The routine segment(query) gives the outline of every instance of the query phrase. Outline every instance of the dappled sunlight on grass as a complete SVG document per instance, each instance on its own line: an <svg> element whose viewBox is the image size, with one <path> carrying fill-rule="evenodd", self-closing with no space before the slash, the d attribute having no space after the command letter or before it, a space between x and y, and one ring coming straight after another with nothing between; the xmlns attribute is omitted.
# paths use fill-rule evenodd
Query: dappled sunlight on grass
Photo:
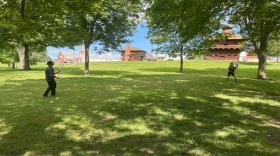
<svg viewBox="0 0 280 156"><path fill-rule="evenodd" d="M155 107L150 107L149 111L151 115L152 114L157 115L167 116L171 116L173 114L169 114L171 113L160 108L153 106Z"/></svg>
<svg viewBox="0 0 280 156"><path fill-rule="evenodd" d="M107 85L107 87L110 87L110 90L115 91L121 90L123 86L121 85Z"/></svg>
<svg viewBox="0 0 280 156"><path fill-rule="evenodd" d="M196 97L185 96L186 99L188 99L200 102L204 103L205 102L209 102L207 100L202 98Z"/></svg>
<svg viewBox="0 0 280 156"><path fill-rule="evenodd" d="M218 137L224 138L230 135L230 133L226 131L225 131L220 130L216 131L214 135Z"/></svg>
<svg viewBox="0 0 280 156"><path fill-rule="evenodd" d="M1 90L0 91L0 95L1 93L1 92L8 91L12 91L16 92L18 89L18 88L22 86L22 84L18 82L13 81L11 82L6 82L1 84L1 81L0 84ZM11 87L4 87L8 85Z"/></svg>
<svg viewBox="0 0 280 156"><path fill-rule="evenodd" d="M209 140L219 139L217 138L223 139L221 138L226 139L228 137L235 137L240 139L245 136L249 134L250 133L254 133L254 131L252 130L243 129L239 127L237 127L230 125L232 126L225 126L221 129L220 130L216 130L213 135L207 136L212 139Z"/></svg>
<svg viewBox="0 0 280 156"><path fill-rule="evenodd" d="M241 96L243 97L235 96L231 96L224 94L216 94L215 97L221 98L223 99L227 99L233 103L233 104L246 103L257 103L255 102L261 103L266 105L275 106L280 106L280 101L276 101L274 100L261 98L251 97L247 97Z"/></svg>
<svg viewBox="0 0 280 156"><path fill-rule="evenodd" d="M22 155L25 156L31 156L40 155L40 154L34 151L27 151Z"/></svg>
<svg viewBox="0 0 280 156"><path fill-rule="evenodd" d="M179 98L176 92L172 92L169 94L169 98L172 99L178 99Z"/></svg>
<svg viewBox="0 0 280 156"><path fill-rule="evenodd" d="M173 115L176 120L183 120L187 118L183 115L185 114L175 114Z"/></svg>
<svg viewBox="0 0 280 156"><path fill-rule="evenodd" d="M94 114L98 114L99 116L103 118L103 120L110 120L115 119L119 116L117 116L108 112L101 112L93 111Z"/></svg>
<svg viewBox="0 0 280 156"><path fill-rule="evenodd" d="M13 127L6 124L3 119L0 119L0 142L2 140L2 136L7 134L11 132L9 131L11 131Z"/></svg>
<svg viewBox="0 0 280 156"><path fill-rule="evenodd" d="M114 79L118 79L122 77L122 75L95 75L94 78L107 78Z"/></svg>
<svg viewBox="0 0 280 156"><path fill-rule="evenodd" d="M83 75L83 64L66 64L63 68L62 77L57 86L57 97L42 98L42 94L45 90L47 85L44 79L44 71L45 65L37 66L33 72L0 70L13 76L19 75L29 77L12 79L8 76L0 77L1 94L0 103L0 155L129 155L133 156L152 155L195 155L199 156L228 155L254 155L258 156L269 155L279 155L280 122L279 81L261 81L251 78L255 76L255 65L242 64L237 74L239 82L226 81L226 68L229 62L223 61L185 61L184 73L179 73L179 62L166 62L109 62L91 63L90 75ZM278 69L278 65L270 65L274 69ZM278 71L269 70L276 76Z"/></svg>
<svg viewBox="0 0 280 156"><path fill-rule="evenodd" d="M90 120L84 117L76 115L69 115L71 116L66 116L62 118L62 122L52 125L46 128L46 132L52 135L52 136L56 136L61 134L61 132L63 132L66 138L77 142L82 142L91 140L93 138L100 136L104 134L103 130L97 128L93 128L95 127L90 121Z"/></svg>
<svg viewBox="0 0 280 156"><path fill-rule="evenodd" d="M271 105L265 100L257 100L253 98L242 98L233 96L229 96L224 94L218 94L214 96L222 99L226 99L230 101L230 103L227 103L223 104L223 108L229 109L230 110L234 110L240 114L245 116L248 115L256 119L267 119L271 118L265 114L264 113L255 111L249 108L245 105L243 104L247 104L249 103L253 104L254 102L252 101L263 102L261 103Z"/></svg>
<svg viewBox="0 0 280 156"><path fill-rule="evenodd" d="M122 120L122 121L117 120L114 127L115 128L119 130L126 132L124 131L126 131L130 132L127 134L133 133L131 134L138 135L144 135L149 133L153 133L153 129L149 128L148 122L147 124L144 119L140 118L137 118L132 120L126 121Z"/></svg>
<svg viewBox="0 0 280 156"><path fill-rule="evenodd" d="M262 108L265 105L274 106L272 107L278 106L278 107L280 106L280 102L268 99L263 99L244 97L241 98L236 96L231 96L223 94L216 94L215 97L228 100L231 103L227 103L223 104L224 109L225 108L234 110L239 113L246 116L246 115L252 117L256 119L268 119L272 118L269 116L272 114L267 115L265 111L260 112L252 109L251 107L253 107L254 103L259 103L263 105ZM251 105L249 108L248 105Z"/></svg>
<svg viewBox="0 0 280 156"><path fill-rule="evenodd" d="M204 150L204 149L200 147L197 147L191 150L189 150L191 151L187 153L198 156L211 156L211 153L208 152Z"/></svg>
<svg viewBox="0 0 280 156"><path fill-rule="evenodd" d="M178 83L185 83L189 82L189 80L174 80Z"/></svg>
<svg viewBox="0 0 280 156"><path fill-rule="evenodd" d="M59 154L61 156L72 156L73 155L72 151L66 150L68 151L64 151Z"/></svg>
<svg viewBox="0 0 280 156"><path fill-rule="evenodd" d="M216 137L211 137L205 138L205 141L209 143L209 144L213 144L217 147L220 147L222 149L226 149L230 150L233 149L231 150L238 148L236 149L240 148L241 145L240 144L238 141L230 141L233 139L227 139L225 136L224 138L220 136L214 136ZM222 134L227 136L230 137L230 135L228 134Z"/></svg>
<svg viewBox="0 0 280 156"><path fill-rule="evenodd" d="M279 129L280 132L280 121L274 120L276 119L272 119L268 121L264 121L266 122L263 124L265 126L274 127L278 129Z"/></svg>

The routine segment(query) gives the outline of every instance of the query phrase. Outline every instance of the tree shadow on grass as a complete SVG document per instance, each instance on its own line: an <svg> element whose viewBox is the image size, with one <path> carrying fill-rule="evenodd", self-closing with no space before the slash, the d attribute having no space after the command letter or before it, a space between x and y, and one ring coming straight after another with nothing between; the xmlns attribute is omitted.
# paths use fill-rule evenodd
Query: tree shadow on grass
<svg viewBox="0 0 280 156"><path fill-rule="evenodd" d="M280 110L279 102L268 99L275 104L262 103L253 101L249 103L242 99L234 100L238 97L255 99L253 94L243 95L241 91L257 92L257 88L251 88L257 83L249 81L235 88L236 82L226 82L223 77L210 75L214 72L204 72L192 70L193 75L183 74L134 75L136 73L109 71L97 71L93 77L71 77L58 84L58 97L41 98L41 94L45 89L46 85L42 84L42 80L32 80L33 84L39 84L35 87L30 87L30 80L16 81L21 84L17 92L6 90L6 95L12 95L17 98L4 97L0 99L1 103L0 118L0 155L22 155L26 154L35 155L155 155L276 155L280 154L278 141L270 138L279 138L279 127L277 114ZM16 89L12 84L5 84L0 87ZM271 92L263 86L262 91L271 95ZM228 89L236 89L233 95Z"/></svg>

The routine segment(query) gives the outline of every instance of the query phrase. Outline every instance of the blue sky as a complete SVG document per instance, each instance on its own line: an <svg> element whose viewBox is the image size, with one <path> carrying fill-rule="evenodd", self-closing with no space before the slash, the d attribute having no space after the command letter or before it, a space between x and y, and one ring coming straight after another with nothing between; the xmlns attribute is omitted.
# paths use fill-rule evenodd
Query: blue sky
<svg viewBox="0 0 280 156"><path fill-rule="evenodd" d="M128 38L129 39L134 41L130 43L130 46L133 47L139 48L144 50L148 53L152 52L151 51L152 46L150 42L149 40L144 37L147 36L148 30L147 28L142 26L139 24L137 27L138 31L133 36ZM47 49L48 55L52 57L52 58L54 61L57 57L59 52L76 52L76 53L80 52L81 48L81 44L80 46L75 46L75 50L67 48L60 48L48 47ZM93 52L93 47L98 47L99 49L98 45L94 44L96 45L91 45L90 50L91 55ZM239 31L239 28L233 28L233 31ZM123 50L124 49L126 44L122 44L121 46ZM113 52L114 55L119 55L121 54L117 52ZM155 48L158 46L154 45L153 46ZM97 55L96 52L95 55Z"/></svg>
<svg viewBox="0 0 280 156"><path fill-rule="evenodd" d="M144 37L147 36L148 29L139 25L137 26L138 32L135 33L134 36L128 38L134 41L130 43L131 48L132 47L134 47L142 49L149 53L150 53L152 45L151 44L149 40ZM67 48L60 48L48 47L47 49L48 55L52 57L52 59L56 59L57 56L60 51L63 52L79 52L81 48L81 44L80 46L75 46L75 50ZM90 53L93 53L93 47L98 47L98 45L91 45L90 49ZM121 44L122 48L124 49L126 44ZM120 56L120 53L112 53L115 55L119 54ZM97 55L96 53L95 55Z"/></svg>

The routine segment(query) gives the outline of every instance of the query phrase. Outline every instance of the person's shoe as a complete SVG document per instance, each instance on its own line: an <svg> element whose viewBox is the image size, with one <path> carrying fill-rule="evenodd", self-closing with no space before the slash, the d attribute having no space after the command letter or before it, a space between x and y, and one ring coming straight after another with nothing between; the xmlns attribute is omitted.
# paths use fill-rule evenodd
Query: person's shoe
<svg viewBox="0 0 280 156"><path fill-rule="evenodd" d="M235 79L236 82L239 80Z"/></svg>
<svg viewBox="0 0 280 156"><path fill-rule="evenodd" d="M43 98L47 98L48 96L43 95Z"/></svg>

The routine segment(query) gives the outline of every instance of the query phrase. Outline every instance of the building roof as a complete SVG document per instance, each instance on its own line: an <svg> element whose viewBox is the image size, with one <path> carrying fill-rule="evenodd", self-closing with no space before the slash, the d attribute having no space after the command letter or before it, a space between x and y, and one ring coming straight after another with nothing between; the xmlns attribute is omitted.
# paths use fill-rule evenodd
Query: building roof
<svg viewBox="0 0 280 156"><path fill-rule="evenodd" d="M228 39L226 40L243 40L244 39L243 36L240 36L236 34L226 34L226 36L224 36ZM219 40L219 38L213 37L211 38L214 40Z"/></svg>
<svg viewBox="0 0 280 156"><path fill-rule="evenodd" d="M240 35L234 34L232 32L233 26L228 25L224 27L223 30L223 35L222 33L223 37L224 37L228 40L242 40L245 38L242 36L238 36ZM219 40L219 38L218 38L214 36L214 37L211 38L214 40Z"/></svg>
<svg viewBox="0 0 280 156"><path fill-rule="evenodd" d="M137 52L147 52L143 50L135 47L131 47L130 50L130 51ZM119 51L123 52L126 51L124 50L126 49L123 49Z"/></svg>
<svg viewBox="0 0 280 156"><path fill-rule="evenodd" d="M65 59L70 59L77 58L81 58L85 56L80 54L81 53L69 52L59 52L62 53L64 55Z"/></svg>

